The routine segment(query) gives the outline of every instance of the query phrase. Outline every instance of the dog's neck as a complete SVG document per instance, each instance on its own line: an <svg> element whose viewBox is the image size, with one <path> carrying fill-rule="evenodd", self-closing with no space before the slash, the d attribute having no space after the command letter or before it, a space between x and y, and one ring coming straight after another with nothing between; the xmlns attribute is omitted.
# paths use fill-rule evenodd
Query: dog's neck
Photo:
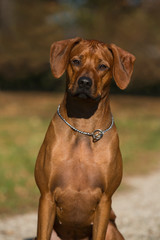
<svg viewBox="0 0 160 240"><path fill-rule="evenodd" d="M111 121L111 114L109 100L109 96L108 94L102 98L98 100L84 99L77 98L70 95L66 92L63 100L61 104L60 111L62 115L65 119L67 121L75 127L79 129L87 132L91 132L95 130L96 129L100 129L104 130L105 129L110 125Z"/></svg>

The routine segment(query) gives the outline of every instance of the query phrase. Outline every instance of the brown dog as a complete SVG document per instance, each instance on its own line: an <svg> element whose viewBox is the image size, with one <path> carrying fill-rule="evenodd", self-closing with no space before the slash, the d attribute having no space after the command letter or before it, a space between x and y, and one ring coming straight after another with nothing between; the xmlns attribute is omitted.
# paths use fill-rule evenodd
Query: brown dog
<svg viewBox="0 0 160 240"><path fill-rule="evenodd" d="M120 240L124 239L118 230L115 224L115 216L111 208L111 197L121 182L122 174L122 162L117 132L110 109L109 98L110 83L113 76L119 88L123 89L127 87L133 70L133 65L135 60L134 56L113 44L109 45L96 41L77 38L52 43L51 50L50 61L53 75L58 79L66 71L67 78L66 83L66 91L63 100L51 122L42 145L36 162L35 175L36 181L41 193L39 204L38 225L38 231L37 240L87 240L91 239L96 240Z"/></svg>

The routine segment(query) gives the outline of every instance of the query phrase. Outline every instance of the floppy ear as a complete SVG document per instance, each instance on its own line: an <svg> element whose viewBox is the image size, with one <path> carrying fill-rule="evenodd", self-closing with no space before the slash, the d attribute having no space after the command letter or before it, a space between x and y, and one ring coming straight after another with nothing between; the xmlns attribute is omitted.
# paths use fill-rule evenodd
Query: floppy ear
<svg viewBox="0 0 160 240"><path fill-rule="evenodd" d="M117 85L120 89L124 89L128 86L133 70L134 63L136 58L135 57L135 56L124 50L114 44L110 44L108 47L111 51L113 55L113 76L115 81Z"/></svg>
<svg viewBox="0 0 160 240"><path fill-rule="evenodd" d="M57 78L61 77L65 71L66 70L69 57L72 47L82 39L80 38L76 37L78 38L64 40L56 42L51 45L50 56L50 62L51 68L53 75Z"/></svg>

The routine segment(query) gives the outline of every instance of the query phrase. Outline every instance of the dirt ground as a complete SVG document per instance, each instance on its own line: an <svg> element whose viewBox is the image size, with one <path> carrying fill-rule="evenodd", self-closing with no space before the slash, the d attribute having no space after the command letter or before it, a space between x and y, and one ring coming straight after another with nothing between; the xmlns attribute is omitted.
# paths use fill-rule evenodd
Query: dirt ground
<svg viewBox="0 0 160 240"><path fill-rule="evenodd" d="M113 207L117 215L117 223L126 240L160 240L160 206L159 202L160 196L160 190L158 186L160 179L160 168L155 172L151 173L147 176L143 176L124 179L125 182L131 186L131 188L128 192L115 194L113 200Z"/></svg>
<svg viewBox="0 0 160 240"><path fill-rule="evenodd" d="M118 192L114 195L113 202L113 207L117 215L117 224L120 230L124 236L126 240L160 240L160 206L159 202L160 196L160 190L158 187L160 180L160 168L156 171L147 176L127 178L123 180L131 186L130 190L123 192ZM0 220L0 240L28 240L36 235L36 229L37 213L29 213L31 214L20 215Z"/></svg>

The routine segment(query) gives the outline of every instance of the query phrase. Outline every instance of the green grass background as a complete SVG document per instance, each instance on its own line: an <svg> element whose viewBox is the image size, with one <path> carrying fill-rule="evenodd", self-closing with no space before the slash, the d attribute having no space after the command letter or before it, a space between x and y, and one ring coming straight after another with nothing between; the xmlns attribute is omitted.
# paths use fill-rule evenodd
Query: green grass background
<svg viewBox="0 0 160 240"><path fill-rule="evenodd" d="M37 155L50 121L56 109L62 98L62 95L35 93L0 93L0 215L23 213L37 209L39 197L39 192L34 180L34 167ZM130 97L132 96L112 96L111 99L112 110L119 133L121 150L123 156L124 168L124 176L139 174L145 174L159 167L160 147L160 113L159 109L160 103L160 98Z"/></svg>

